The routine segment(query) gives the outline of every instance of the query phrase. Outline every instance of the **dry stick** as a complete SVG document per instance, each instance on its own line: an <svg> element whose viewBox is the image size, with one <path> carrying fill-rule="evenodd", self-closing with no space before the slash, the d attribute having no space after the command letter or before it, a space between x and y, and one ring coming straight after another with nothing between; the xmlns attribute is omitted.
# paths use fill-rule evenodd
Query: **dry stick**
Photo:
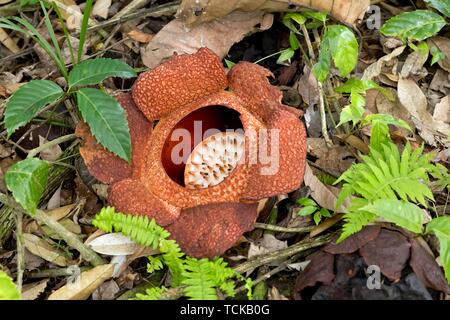
<svg viewBox="0 0 450 320"><path fill-rule="evenodd" d="M33 149L28 152L27 159L32 158L38 154L39 153L47 149L65 142L72 140L76 138L76 134L67 134L69 135L62 136L43 144L40 146Z"/></svg>
<svg viewBox="0 0 450 320"><path fill-rule="evenodd" d="M328 234L312 239L308 239L297 243L287 248L279 250L260 256L241 264L233 269L237 272L241 274L254 269L260 266L282 259L286 258L300 252L316 247L321 246L327 243L331 240L333 234Z"/></svg>
<svg viewBox="0 0 450 320"><path fill-rule="evenodd" d="M23 229L22 231L23 223L23 216L22 212L18 211L16 214L16 239L17 261L17 281L16 281L19 292L22 292L23 275L25 266L25 257L24 259L25 254L23 236Z"/></svg>
<svg viewBox="0 0 450 320"><path fill-rule="evenodd" d="M41 270L32 271L31 273L27 274L28 279L29 278L52 278L65 276L69 276L73 275L73 267L71 266L72 267ZM84 267L80 267L80 271L83 272L92 269L91 267L87 266L82 266Z"/></svg>
<svg viewBox="0 0 450 320"><path fill-rule="evenodd" d="M34 218L38 223L47 225L48 227L58 235L71 247L79 251L81 256L86 260L92 263L92 265L97 266L105 263L103 259L99 256L91 249L82 243L77 236L68 230L54 219L41 210L37 210ZM0 202L12 208L18 212L27 213L20 205L8 196L6 194L0 193Z"/></svg>
<svg viewBox="0 0 450 320"><path fill-rule="evenodd" d="M288 227L284 227L268 224L260 223L256 223L254 224L255 228L257 228L272 231L280 232L293 233L307 233L311 231L311 230L315 228L314 226L300 227L294 227L290 228Z"/></svg>
<svg viewBox="0 0 450 320"><path fill-rule="evenodd" d="M322 84L320 81L317 81L319 92L319 108L321 119L321 128L322 134L327 146L331 147L333 144L328 134L327 129L326 115L325 111L324 92Z"/></svg>

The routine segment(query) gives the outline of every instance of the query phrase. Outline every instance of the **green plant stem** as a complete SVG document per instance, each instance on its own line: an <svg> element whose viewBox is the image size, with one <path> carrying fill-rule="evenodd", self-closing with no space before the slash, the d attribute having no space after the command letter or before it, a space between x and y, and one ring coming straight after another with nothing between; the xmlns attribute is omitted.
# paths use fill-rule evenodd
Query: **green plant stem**
<svg viewBox="0 0 450 320"><path fill-rule="evenodd" d="M19 292L22 292L23 274L25 266L24 256L25 254L24 250L23 231L23 216L22 212L18 211L16 214L16 239L17 261L17 282L16 282Z"/></svg>
<svg viewBox="0 0 450 320"><path fill-rule="evenodd" d="M314 226L303 227L293 228L282 227L274 225L261 223L255 223L255 228L263 229L266 230L279 232L294 233L307 233L311 231L311 230L315 228Z"/></svg>
<svg viewBox="0 0 450 320"><path fill-rule="evenodd" d="M83 244L76 235L72 233L54 219L41 210L37 210L34 218L38 223L47 225L48 227L58 235L71 247L79 251L81 256L87 261L91 262L95 266L105 264L105 261L95 252L91 249ZM26 213L26 211L17 203L11 198L5 194L0 193L0 202L12 208L18 212Z"/></svg>
<svg viewBox="0 0 450 320"><path fill-rule="evenodd" d="M27 157L28 158L32 158L36 156L39 153L47 149L62 143L72 140L76 138L76 134L70 134L63 136L59 137L29 151Z"/></svg>
<svg viewBox="0 0 450 320"><path fill-rule="evenodd" d="M255 269L263 265L268 264L275 261L286 258L303 251L326 244L331 241L333 234L327 234L313 239L309 239L301 241L287 248L268 253L269 254L258 256L253 259L243 263L234 268L236 272L237 272L242 274Z"/></svg>
<svg viewBox="0 0 450 320"><path fill-rule="evenodd" d="M309 55L311 60L315 61L316 59L316 58L312 45L309 35L308 31L305 26L306 25L302 24L300 26L303 34L305 38L306 43L308 48Z"/></svg>
<svg viewBox="0 0 450 320"><path fill-rule="evenodd" d="M333 144L328 134L327 127L326 117L325 108L325 95L321 81L317 81L319 92L319 108L321 119L321 129L323 137L328 147L331 147Z"/></svg>
<svg viewBox="0 0 450 320"><path fill-rule="evenodd" d="M287 49L282 49L284 50L281 50L277 52L273 53L258 60L253 63L256 64L257 64L267 59L275 56L280 54L285 50Z"/></svg>

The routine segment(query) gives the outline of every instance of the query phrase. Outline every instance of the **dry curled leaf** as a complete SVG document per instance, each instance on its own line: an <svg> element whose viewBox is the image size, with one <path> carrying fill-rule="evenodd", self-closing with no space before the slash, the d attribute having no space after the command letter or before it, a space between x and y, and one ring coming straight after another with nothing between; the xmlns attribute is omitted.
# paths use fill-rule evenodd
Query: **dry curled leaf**
<svg viewBox="0 0 450 320"><path fill-rule="evenodd" d="M32 234L24 233L23 235L24 245L31 253L40 257L50 262L59 266L66 266L69 264L69 260L67 256L63 251L59 250L49 242L42 239Z"/></svg>
<svg viewBox="0 0 450 320"><path fill-rule="evenodd" d="M363 72L362 80L372 80L376 77L380 76L387 65L392 65L396 63L394 59L402 53L406 47L407 46L402 46L397 48L390 53L382 57L376 62L375 62L365 69L364 74Z"/></svg>
<svg viewBox="0 0 450 320"><path fill-rule="evenodd" d="M181 54L186 53L190 54L196 52L199 48L208 47L222 59L234 43L238 42L249 34L263 29L257 26L262 24L265 15L261 12L235 12L225 17L209 22L200 25L188 30L182 21L175 19L170 22L157 33L142 53L142 59L144 64L150 68L154 68L164 60L170 57L175 53ZM264 27L269 29L270 25Z"/></svg>
<svg viewBox="0 0 450 320"><path fill-rule="evenodd" d="M220 0L183 0L177 14L178 17L184 20L190 25L213 20L227 15L235 10L244 11L250 11L261 10L269 12L283 12L289 10L305 8L310 8L317 11L328 12L337 19L348 24L354 24L363 17L370 4L370 0L319 0L315 1L305 0L230 0L226 1Z"/></svg>
<svg viewBox="0 0 450 320"><path fill-rule="evenodd" d="M22 289L21 299L24 300L34 300L38 298L40 294L44 291L47 286L49 279L50 278L47 278L40 281L24 285Z"/></svg>
<svg viewBox="0 0 450 320"><path fill-rule="evenodd" d="M79 277L72 282L68 283L54 292L49 296L48 300L84 300L88 298L103 282L111 278L114 269L114 265L110 264L105 265L101 265L87 271L81 273Z"/></svg>
<svg viewBox="0 0 450 320"><path fill-rule="evenodd" d="M139 30L133 30L127 33L127 35L132 39L139 42L143 43L147 43L151 41L153 39L154 35L155 34L150 34L143 32Z"/></svg>
<svg viewBox="0 0 450 320"><path fill-rule="evenodd" d="M92 16L98 16L104 19L106 19L108 16L108 12L112 2L111 0L96 0L91 12Z"/></svg>
<svg viewBox="0 0 450 320"><path fill-rule="evenodd" d="M8 34L4 29L0 28L0 43L1 43L13 53L18 53L20 50L16 43Z"/></svg>

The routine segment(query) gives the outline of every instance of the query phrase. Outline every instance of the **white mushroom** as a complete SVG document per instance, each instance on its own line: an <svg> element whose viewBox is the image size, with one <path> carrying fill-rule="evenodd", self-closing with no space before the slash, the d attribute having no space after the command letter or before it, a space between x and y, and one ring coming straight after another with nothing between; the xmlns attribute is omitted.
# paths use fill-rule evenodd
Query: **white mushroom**
<svg viewBox="0 0 450 320"><path fill-rule="evenodd" d="M238 132L220 132L207 138L197 145L187 159L184 176L184 180L186 188L191 189L207 188L218 184L224 180L235 168L240 160L244 151L244 143L245 139L243 134Z"/></svg>

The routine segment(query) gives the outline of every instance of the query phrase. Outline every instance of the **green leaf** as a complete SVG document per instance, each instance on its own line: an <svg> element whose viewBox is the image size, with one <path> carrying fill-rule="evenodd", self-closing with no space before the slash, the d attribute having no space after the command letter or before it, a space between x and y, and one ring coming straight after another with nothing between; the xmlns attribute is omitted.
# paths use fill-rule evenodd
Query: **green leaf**
<svg viewBox="0 0 450 320"><path fill-rule="evenodd" d="M290 41L290 45L293 50L295 50L299 49L300 45L300 44L295 33L294 32L290 32L289 41Z"/></svg>
<svg viewBox="0 0 450 320"><path fill-rule="evenodd" d="M11 278L4 272L0 270L0 300L19 300L20 298L20 293Z"/></svg>
<svg viewBox="0 0 450 320"><path fill-rule="evenodd" d="M320 215L323 217L327 217L327 218L331 217L331 215L328 209L326 208L321 208L320 211Z"/></svg>
<svg viewBox="0 0 450 320"><path fill-rule="evenodd" d="M392 92L382 87L372 80L362 80L355 78L350 78L342 85L336 88L335 87L335 91L341 93L347 93L356 92L361 94L365 93L368 89L375 89L379 91L386 96L389 100L393 101L394 99Z"/></svg>
<svg viewBox="0 0 450 320"><path fill-rule="evenodd" d="M383 150L383 144L385 144L389 142L391 142L389 131L387 124L380 121L373 121L372 124L370 142L370 147L375 150L382 152Z"/></svg>
<svg viewBox="0 0 450 320"><path fill-rule="evenodd" d="M130 66L121 60L105 58L100 58L96 59L86 60L81 62L74 67L69 74L68 84L70 89L76 86L98 84L108 77L112 77L131 78L136 76L136 74Z"/></svg>
<svg viewBox="0 0 450 320"><path fill-rule="evenodd" d="M291 49L293 48L290 48L283 50L280 55L278 59L277 58L277 63L279 64L284 62L284 61L288 60L293 57L294 53L295 55L295 50Z"/></svg>
<svg viewBox="0 0 450 320"><path fill-rule="evenodd" d="M405 121L401 119L395 119L392 115L384 114L371 114L364 117L363 121L363 125L367 125L376 122L381 122L387 125L390 124L390 125L394 125L398 127L406 129L410 131L411 131L409 124Z"/></svg>
<svg viewBox="0 0 450 320"><path fill-rule="evenodd" d="M444 268L446 278L450 285L450 216L442 216L444 217L433 218L428 224L425 231L429 234L434 234L438 238L440 245L440 256L441 262Z"/></svg>
<svg viewBox="0 0 450 320"><path fill-rule="evenodd" d="M354 125L360 121L364 112L364 108L360 106L356 106L352 104L351 105L345 106L342 110L340 116L340 121L338 125L339 126L343 124L351 121Z"/></svg>
<svg viewBox="0 0 450 320"><path fill-rule="evenodd" d="M313 219L316 225L318 225L320 223L321 219L321 215L319 211L317 212L313 215Z"/></svg>
<svg viewBox="0 0 450 320"><path fill-rule="evenodd" d="M13 194L16 201L28 212L32 215L35 214L39 201L44 191L48 176L49 167L50 167L48 162L35 158L26 159L15 164L9 168L5 175L5 179L7 187Z"/></svg>
<svg viewBox="0 0 450 320"><path fill-rule="evenodd" d="M436 9L449 18L450 18L450 2L447 0L425 0L426 3L431 4L429 5Z"/></svg>
<svg viewBox="0 0 450 320"><path fill-rule="evenodd" d="M342 25L333 25L328 27L323 38L329 40L329 46L331 55L333 59L334 64L338 69L343 77L345 77L356 67L358 55L358 43L353 32L349 28Z"/></svg>
<svg viewBox="0 0 450 320"><path fill-rule="evenodd" d="M438 49L437 47L433 46L430 51L432 56L431 66L438 62L444 59L445 59L445 54Z"/></svg>
<svg viewBox="0 0 450 320"><path fill-rule="evenodd" d="M306 206L304 207L298 211L298 215L303 216L311 215L313 213L318 210L317 206Z"/></svg>
<svg viewBox="0 0 450 320"><path fill-rule="evenodd" d="M112 152L116 154L121 158L129 162L131 158L131 145L129 129L125 111L114 98L99 90L91 88L83 88L77 91L77 99L78 107L84 119L89 126L92 133L99 143Z"/></svg>
<svg viewBox="0 0 450 320"><path fill-rule="evenodd" d="M361 210L369 212L381 217L385 220L415 233L422 233L422 226L424 219L424 214L418 206L412 203L400 200L380 199L361 208Z"/></svg>
<svg viewBox="0 0 450 320"><path fill-rule="evenodd" d="M296 200L297 204L304 206L317 206L317 205L313 200L309 198L303 197L304 198L300 198Z"/></svg>
<svg viewBox="0 0 450 320"><path fill-rule="evenodd" d="M420 41L428 38L438 33L446 24L445 19L440 15L430 11L424 10L418 10L410 12L406 12L391 18L387 21L385 23L380 30L382 34L386 36L397 37L404 41L407 40L416 40Z"/></svg>
<svg viewBox="0 0 450 320"><path fill-rule="evenodd" d="M325 82L328 76L331 66L331 56L330 51L329 42L326 38L321 44L319 50L319 55L318 62L313 66L312 71L317 80L323 83Z"/></svg>
<svg viewBox="0 0 450 320"><path fill-rule="evenodd" d="M235 65L235 63L229 60L225 59L224 60L224 61L228 69L232 69Z"/></svg>
<svg viewBox="0 0 450 320"><path fill-rule="evenodd" d="M344 215L345 224L343 225L342 232L336 243L340 243L341 242L350 236L362 230L362 228L372 222L376 219L376 215L369 212L359 211L355 212L350 212Z"/></svg>
<svg viewBox="0 0 450 320"><path fill-rule="evenodd" d="M291 19L301 25L302 23L303 25L306 21L306 17L301 14L296 12L293 12L285 14L284 18L288 18Z"/></svg>
<svg viewBox="0 0 450 320"><path fill-rule="evenodd" d="M317 20L324 23L326 21L327 17L327 13L323 12L311 11L306 11L302 12L302 14L307 17L310 18Z"/></svg>
<svg viewBox="0 0 450 320"><path fill-rule="evenodd" d="M63 94L62 89L57 85L51 81L47 80L32 80L19 88L12 96L6 104L5 117L5 126L8 133L8 137L18 128L26 124L31 120L47 105L56 102Z"/></svg>

